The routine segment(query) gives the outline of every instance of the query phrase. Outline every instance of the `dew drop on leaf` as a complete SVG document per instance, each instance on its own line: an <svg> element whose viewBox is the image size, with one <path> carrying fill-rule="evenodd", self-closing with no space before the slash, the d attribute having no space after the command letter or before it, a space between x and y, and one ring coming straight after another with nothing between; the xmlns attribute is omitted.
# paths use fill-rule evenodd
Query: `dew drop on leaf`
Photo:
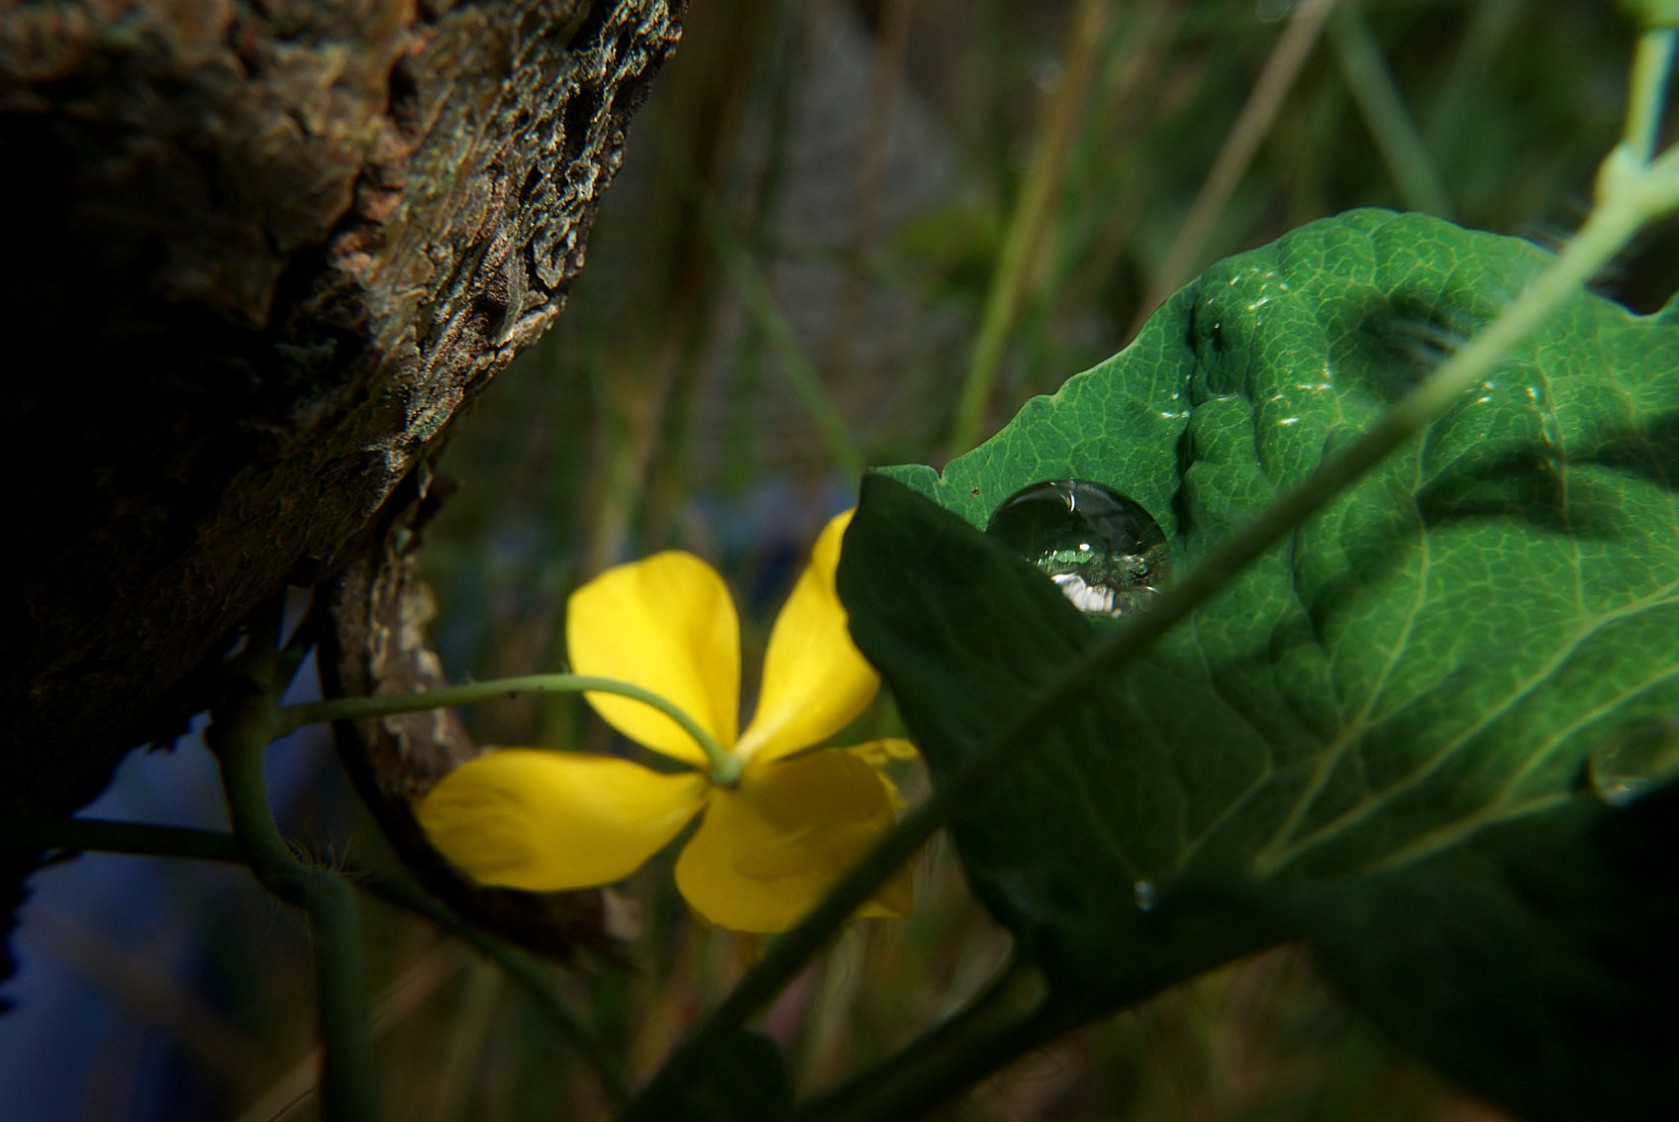
<svg viewBox="0 0 1679 1122"><path fill-rule="evenodd" d="M1626 805L1648 791L1679 774L1679 717L1669 716L1641 721L1616 730L1592 750L1587 767L1589 785L1598 798L1612 806Z"/></svg>
<svg viewBox="0 0 1679 1122"><path fill-rule="evenodd" d="M1134 896L1136 907L1141 911L1146 913L1153 911L1158 902L1158 889L1154 881L1145 879L1136 881L1134 885Z"/></svg>
<svg viewBox="0 0 1679 1122"><path fill-rule="evenodd" d="M1073 604L1086 613L1120 617L1139 608L1166 580L1170 567L1169 545L1157 522L1141 505L1111 488L1085 480L1063 479L1039 482L1014 493L993 512L985 532L1034 563L1054 581Z"/></svg>

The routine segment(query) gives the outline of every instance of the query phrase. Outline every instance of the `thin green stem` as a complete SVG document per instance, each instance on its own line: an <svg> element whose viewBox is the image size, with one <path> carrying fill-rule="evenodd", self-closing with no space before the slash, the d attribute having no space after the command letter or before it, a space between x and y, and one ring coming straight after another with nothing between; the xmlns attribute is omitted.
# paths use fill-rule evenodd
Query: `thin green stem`
<svg viewBox="0 0 1679 1122"><path fill-rule="evenodd" d="M412 694L323 700L283 707L279 712L282 735L306 724L380 717L481 703L527 694L603 693L626 697L644 703L673 720L701 747L711 765L710 778L721 786L737 783L743 766L737 755L724 749L696 720L664 697L642 687L609 678L568 674L544 674L490 680Z"/></svg>
<svg viewBox="0 0 1679 1122"><path fill-rule="evenodd" d="M581 1018L566 1005L539 962L475 928L462 918L406 882L374 872L347 870L344 877L355 887L463 939L496 964L519 985L539 1011L551 1021L565 1039L594 1067L607 1095L614 1104L628 1100L629 1080ZM247 850L232 833L100 819L16 817L0 819L0 850L47 850L68 853L96 852L248 864Z"/></svg>
<svg viewBox="0 0 1679 1122"><path fill-rule="evenodd" d="M1636 47L1632 72L1629 82L1629 105L1623 141L1639 163L1648 163L1653 157L1658 136L1665 97L1665 90L1672 68L1679 31L1667 29L1647 31L1641 34Z"/></svg>
<svg viewBox="0 0 1679 1122"><path fill-rule="evenodd" d="M99 819L22 816L0 819L0 850L47 850L65 853L100 852L144 856L157 856L242 864L246 861L245 851L233 835L224 832Z"/></svg>
<svg viewBox="0 0 1679 1122"><path fill-rule="evenodd" d="M254 875L271 893L307 913L314 942L318 1022L322 1045L322 1100L324 1117L331 1122L374 1122L379 1116L365 960L354 893L341 876L303 860L285 841L271 813L264 771L265 746L289 730L279 716L278 701L288 681L278 644L280 605L276 601L252 623L245 653L238 665L241 691L215 710L207 740L218 757L232 830Z"/></svg>
<svg viewBox="0 0 1679 1122"><path fill-rule="evenodd" d="M772 944L762 960L696 1030L635 1101L625 1117L655 1119L671 1108L689 1079L710 1064L712 1054L794 977L803 964L956 810L1033 744L1099 680L1109 680L1126 663L1147 651L1172 627L1231 585L1232 577L1276 545L1399 446L1415 436L1493 369L1503 356L1605 265L1650 218L1679 203L1679 150L1652 164L1619 171L1600 192L1599 205L1564 250L1485 328L1359 438L1324 461L1313 475L1238 531L1130 623L1099 640L1029 700L1001 730L966 756L966 762L890 832L794 930Z"/></svg>
<svg viewBox="0 0 1679 1122"><path fill-rule="evenodd" d="M317 1008L322 1040L322 1101L329 1121L379 1118L375 1059L372 1032L372 1013L358 905L353 889L340 875L304 865L309 870L303 879L304 906L310 916L316 973Z"/></svg>

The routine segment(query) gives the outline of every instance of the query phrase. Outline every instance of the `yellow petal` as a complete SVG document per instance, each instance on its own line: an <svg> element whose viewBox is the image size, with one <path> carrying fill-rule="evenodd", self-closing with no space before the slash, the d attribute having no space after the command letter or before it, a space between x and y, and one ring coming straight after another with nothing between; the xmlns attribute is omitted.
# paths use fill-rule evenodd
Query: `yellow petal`
<svg viewBox="0 0 1679 1122"><path fill-rule="evenodd" d="M709 781L694 772L664 775L625 760L599 756L507 748L478 757L446 775L417 805L417 815L431 842L452 864L482 884L534 891L554 891L606 884L626 877L678 834L704 803Z"/></svg>
<svg viewBox="0 0 1679 1122"><path fill-rule="evenodd" d="M744 758L766 762L821 743L849 723L871 702L879 688L879 676L852 643L835 585L842 536L852 514L848 511L831 520L816 542L810 564L799 579L775 623L766 653L760 696L753 720L742 738L738 752Z"/></svg>
<svg viewBox="0 0 1679 1122"><path fill-rule="evenodd" d="M573 593L568 602L567 640L570 663L575 673L623 680L660 694L688 714L727 751L736 739L740 668L738 619L726 585L711 567L692 554L670 551L608 570ZM709 765L699 745L666 715L638 701L591 691L584 696L603 718L630 739L703 770Z"/></svg>
<svg viewBox="0 0 1679 1122"><path fill-rule="evenodd" d="M677 883L687 901L704 919L719 926L747 932L780 932L793 927L893 824L892 795L875 768L849 753L823 751L801 757L749 765L738 789L713 788L702 823L677 860ZM857 913L863 916L904 916L910 908L910 879L907 867Z"/></svg>

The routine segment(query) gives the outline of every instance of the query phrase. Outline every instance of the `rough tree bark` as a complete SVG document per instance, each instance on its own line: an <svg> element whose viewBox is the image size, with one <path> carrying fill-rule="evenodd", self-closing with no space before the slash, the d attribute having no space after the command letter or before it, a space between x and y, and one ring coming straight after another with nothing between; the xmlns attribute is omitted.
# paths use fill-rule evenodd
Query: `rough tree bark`
<svg viewBox="0 0 1679 1122"><path fill-rule="evenodd" d="M424 663L416 630L374 628L352 605L381 589L410 589L391 524L417 498L450 422L560 311L600 194L620 164L627 122L679 34L683 0L0 0L0 346L7 378L6 446L14 451L11 551L23 570L8 629L4 690L9 732L0 770L0 812L62 815L94 797L132 746L171 740L202 701L205 673L253 606L290 584L315 585L354 564L354 580L340 587L339 679L349 688L375 689L393 663L392 635L417 646L396 661ZM453 756L472 750L454 735L435 750Z"/></svg>

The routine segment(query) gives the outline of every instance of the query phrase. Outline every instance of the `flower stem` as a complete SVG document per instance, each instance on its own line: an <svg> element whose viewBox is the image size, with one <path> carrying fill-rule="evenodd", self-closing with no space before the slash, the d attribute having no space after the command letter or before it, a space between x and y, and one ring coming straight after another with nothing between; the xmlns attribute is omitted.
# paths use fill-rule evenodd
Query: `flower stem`
<svg viewBox="0 0 1679 1122"><path fill-rule="evenodd" d="M629 1080L581 1017L568 1007L540 962L478 929L404 880L380 872L350 868L344 874L352 886L464 940L497 964L522 990L535 1006L594 1068L610 1101L622 1104L629 1096ZM30 817L0 818L0 851L45 849L62 853L95 852L247 864L247 852L235 836L225 832L101 819Z"/></svg>
<svg viewBox="0 0 1679 1122"><path fill-rule="evenodd" d="M1639 163L1649 163L1654 155L1662 114L1665 88L1673 62L1676 44L1679 40L1679 31L1668 29L1642 32L1638 41L1629 86L1628 111L1623 140Z"/></svg>
<svg viewBox="0 0 1679 1122"><path fill-rule="evenodd" d="M232 830L254 875L270 893L308 914L314 946L318 1023L322 1044L322 1111L328 1122L372 1122L379 1117L365 962L354 893L342 876L304 860L283 838L273 817L264 775L264 748L290 729L279 716L278 701L289 679L289 663L278 649L281 604L277 601L260 611L252 623L245 653L236 667L241 680L229 700L214 709L206 739L219 760Z"/></svg>
<svg viewBox="0 0 1679 1122"><path fill-rule="evenodd" d="M631 683L600 677L557 673L489 680L413 694L334 699L286 706L279 711L282 734L311 723L379 717L480 703L527 694L603 693L626 697L647 704L677 723L700 746L711 766L710 779L719 785L733 785L741 775L742 764L738 756L724 749L696 720L664 697Z"/></svg>
<svg viewBox="0 0 1679 1122"><path fill-rule="evenodd" d="M21 816L0 819L0 850L50 850L63 853L102 852L146 856L158 856L242 864L246 862L245 852L235 837L224 832L100 819Z"/></svg>

